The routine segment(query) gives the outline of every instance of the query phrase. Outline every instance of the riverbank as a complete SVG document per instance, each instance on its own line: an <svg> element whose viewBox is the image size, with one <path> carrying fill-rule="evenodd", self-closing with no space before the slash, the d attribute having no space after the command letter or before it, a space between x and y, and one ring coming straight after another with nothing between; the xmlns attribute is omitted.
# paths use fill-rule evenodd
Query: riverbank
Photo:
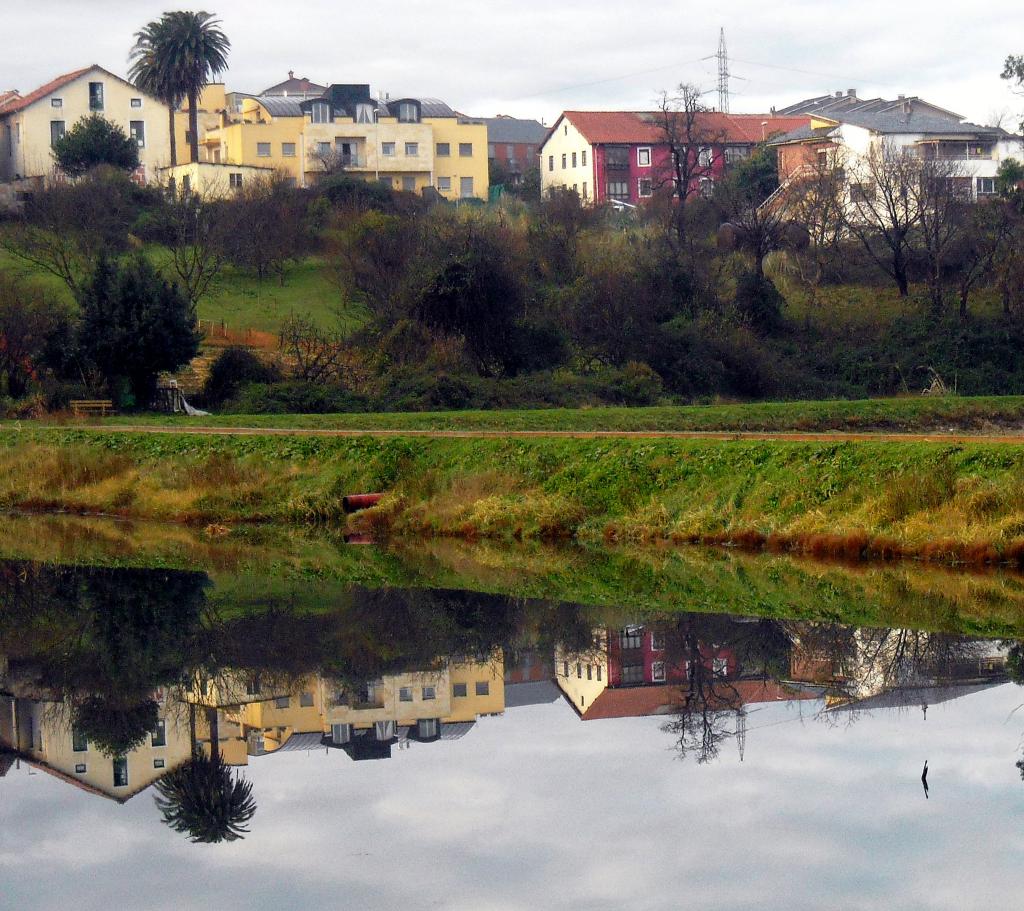
<svg viewBox="0 0 1024 911"><path fill-rule="evenodd" d="M267 523L303 525L344 523L341 497L353 492L385 491L381 506L348 519L351 529L381 537L430 537L723 544L853 558L912 557L947 563L1024 565L1024 446L990 443L724 441L649 439L490 438L229 436L32 429L0 432L0 508L110 515L214 527Z"/></svg>

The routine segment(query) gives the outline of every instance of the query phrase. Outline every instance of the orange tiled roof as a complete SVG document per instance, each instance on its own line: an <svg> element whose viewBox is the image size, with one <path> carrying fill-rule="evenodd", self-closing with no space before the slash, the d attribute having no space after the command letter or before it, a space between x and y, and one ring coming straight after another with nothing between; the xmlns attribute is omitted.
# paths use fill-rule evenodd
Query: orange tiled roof
<svg viewBox="0 0 1024 911"><path fill-rule="evenodd" d="M46 97L66 85L72 82L96 67L92 65L60 76L24 96L17 96L12 100L3 101L3 96L0 96L0 114L6 114L20 111L39 100Z"/></svg>
<svg viewBox="0 0 1024 911"><path fill-rule="evenodd" d="M685 687L677 685L643 686L604 690L585 713L580 714L583 720L588 720L668 714L681 705L685 692ZM773 680L734 680L723 683L723 694L731 695L734 690L741 705L778 701L801 700L818 698L820 694L788 686ZM739 706L728 706L723 698L722 708Z"/></svg>
<svg viewBox="0 0 1024 911"><path fill-rule="evenodd" d="M664 133L658 125L659 112L603 111L564 111L562 116L569 120L591 144L622 143L657 143L664 140ZM786 133L810 124L810 117L806 115L780 117L769 114L729 114L718 112L705 112L698 115L700 130L721 137L721 141L736 143L758 143L776 134Z"/></svg>

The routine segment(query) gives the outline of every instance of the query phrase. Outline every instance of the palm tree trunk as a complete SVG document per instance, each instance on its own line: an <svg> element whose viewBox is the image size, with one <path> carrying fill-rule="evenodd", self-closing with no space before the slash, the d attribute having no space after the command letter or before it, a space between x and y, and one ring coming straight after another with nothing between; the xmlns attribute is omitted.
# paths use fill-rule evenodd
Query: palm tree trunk
<svg viewBox="0 0 1024 911"><path fill-rule="evenodd" d="M175 106L173 102L168 102L169 112L170 142L170 164L172 168L177 165L176 125Z"/></svg>
<svg viewBox="0 0 1024 911"><path fill-rule="evenodd" d="M196 164L199 160L198 121L198 94L190 91L188 96L189 108L190 145L191 161Z"/></svg>
<svg viewBox="0 0 1024 911"><path fill-rule="evenodd" d="M211 755L211 760L215 763L219 762L220 755L219 744L219 723L218 710L215 708L207 708L207 719L210 733Z"/></svg>

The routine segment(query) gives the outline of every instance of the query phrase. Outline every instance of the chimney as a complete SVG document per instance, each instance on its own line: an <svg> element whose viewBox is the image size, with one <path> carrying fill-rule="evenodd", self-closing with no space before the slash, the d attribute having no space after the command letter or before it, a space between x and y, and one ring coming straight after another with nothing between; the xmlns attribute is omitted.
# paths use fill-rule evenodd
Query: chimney
<svg viewBox="0 0 1024 911"><path fill-rule="evenodd" d="M897 99L901 102L905 100L905 94L898 94Z"/></svg>
<svg viewBox="0 0 1024 911"><path fill-rule="evenodd" d="M852 88L848 88L846 93L848 97L856 99L857 95L856 89Z"/></svg>
<svg viewBox="0 0 1024 911"><path fill-rule="evenodd" d="M288 71L288 78L289 80L294 79L294 71L289 70L291 71Z"/></svg>
<svg viewBox="0 0 1024 911"><path fill-rule="evenodd" d="M762 133L762 141L767 141L767 135L768 121L761 121Z"/></svg>
<svg viewBox="0 0 1024 911"><path fill-rule="evenodd" d="M842 91L837 90L835 93L835 98L841 98L844 96L843 95Z"/></svg>

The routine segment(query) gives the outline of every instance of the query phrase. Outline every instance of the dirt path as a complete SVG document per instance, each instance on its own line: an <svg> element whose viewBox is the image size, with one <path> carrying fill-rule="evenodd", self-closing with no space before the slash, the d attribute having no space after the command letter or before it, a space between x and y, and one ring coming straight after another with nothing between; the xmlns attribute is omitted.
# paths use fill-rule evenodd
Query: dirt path
<svg viewBox="0 0 1024 911"><path fill-rule="evenodd" d="M665 439L688 440L813 442L918 442L945 444L986 443L991 444L1024 444L1024 433L1010 434L973 434L962 432L944 432L902 433L891 432L695 431L639 431L619 430L597 431L535 430L437 430L277 428L246 427L127 425L82 424L47 429L72 429L100 433L129 433L251 436L360 437L364 436L487 439L517 438L620 439ZM0 429L13 429L13 425L5 424Z"/></svg>

